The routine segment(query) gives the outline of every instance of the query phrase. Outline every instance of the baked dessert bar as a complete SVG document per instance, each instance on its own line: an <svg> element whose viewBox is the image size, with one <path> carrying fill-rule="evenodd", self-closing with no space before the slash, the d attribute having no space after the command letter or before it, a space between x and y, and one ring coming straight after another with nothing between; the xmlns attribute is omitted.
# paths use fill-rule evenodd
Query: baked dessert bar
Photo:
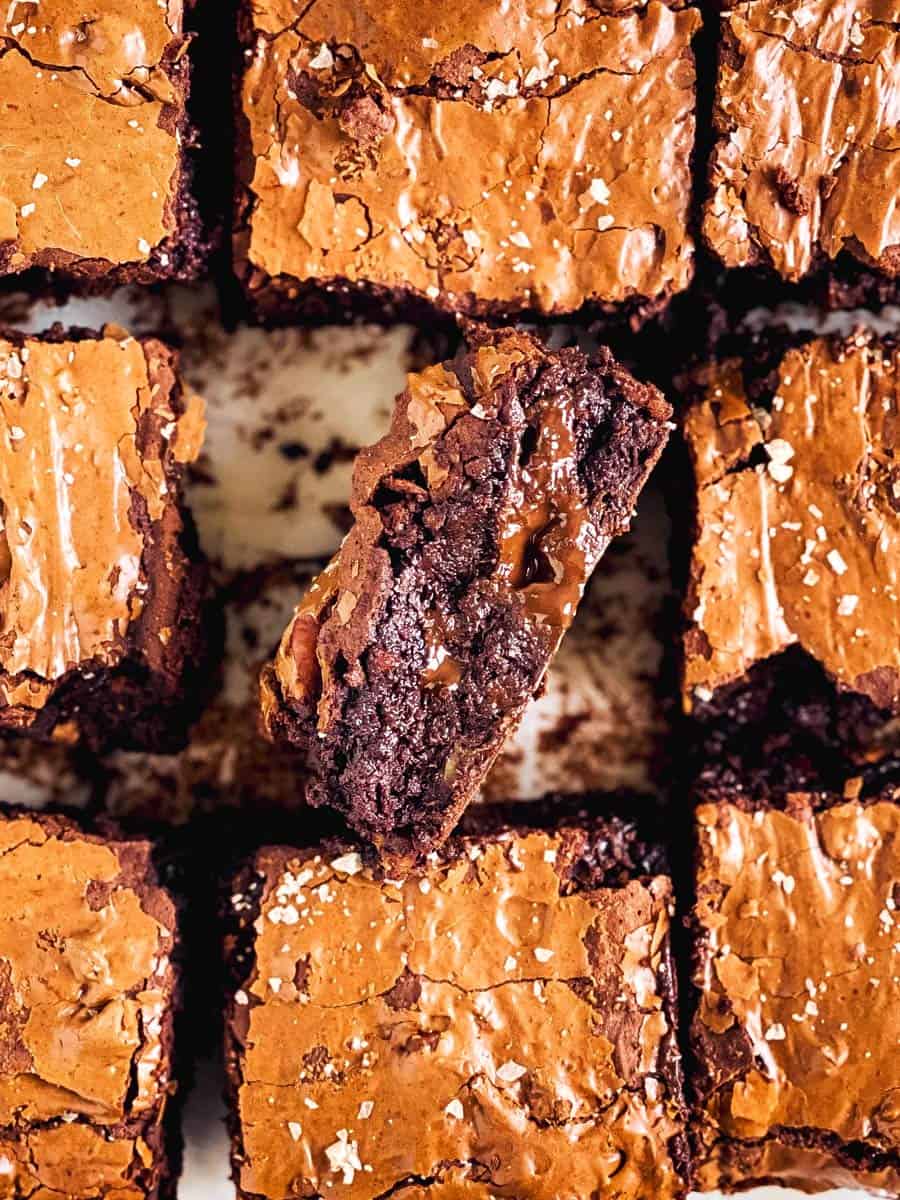
<svg viewBox="0 0 900 1200"><path fill-rule="evenodd" d="M205 635L201 615L206 575L180 503L183 472L199 451L204 426L202 401L181 387L175 353L155 339L136 339L110 325L98 334L59 329L42 338L0 332L0 729L98 746L112 745L164 749L184 742L199 688Z"/></svg>
<svg viewBox="0 0 900 1200"><path fill-rule="evenodd" d="M655 387L637 382L603 350L591 361L576 348L552 352L529 334L470 327L458 358L413 375L397 402L390 433L357 458L351 505L355 524L335 557L301 602L261 680L263 722L269 737L298 747L309 773L305 791L312 804L329 804L394 861L414 861L448 835L534 695L572 618L591 570L611 539L628 526L639 491L666 443L669 407Z"/></svg>
<svg viewBox="0 0 900 1200"><path fill-rule="evenodd" d="M689 224L695 97L692 39L701 20L691 3L638 0L635 4L516 0L508 5L407 0L387 6L372 0L321 0L313 6L281 0L263 5L243 2L240 16L245 65L238 115L239 181L234 245L236 266L254 306L273 319L316 306L332 314L362 306L381 315L421 304L474 316L571 312L586 304L645 316L687 286L692 274L693 246Z"/></svg>
<svg viewBox="0 0 900 1200"><path fill-rule="evenodd" d="M679 1057L675 1037L675 985L669 955L671 884L659 854L621 820L585 817L560 821L553 833L521 822L455 838L403 883L366 864L348 844L262 850L236 882L232 902L236 925L229 961L235 987L227 1008L227 1049L234 1173L240 1197L276 1200L291 1195L369 1200L389 1194L409 1200L422 1194L540 1198L603 1195L661 1200L685 1194L686 1167Z"/></svg>
<svg viewBox="0 0 900 1200"><path fill-rule="evenodd" d="M67 819L6 811L0 818L0 1176L0 1194L13 1197L64 1196L72 1200L162 1200L173 1197L180 1164L180 1143L173 1121L173 1023L179 1000L178 935L174 902L156 878L149 842L86 834Z"/></svg>

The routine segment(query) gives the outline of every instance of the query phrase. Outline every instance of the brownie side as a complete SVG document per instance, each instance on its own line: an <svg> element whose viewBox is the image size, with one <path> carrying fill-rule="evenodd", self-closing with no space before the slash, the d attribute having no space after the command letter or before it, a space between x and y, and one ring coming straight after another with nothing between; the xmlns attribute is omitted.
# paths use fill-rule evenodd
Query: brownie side
<svg viewBox="0 0 900 1200"><path fill-rule="evenodd" d="M794 1L775 7L757 0L733 0L724 6L713 119L718 139L709 161L708 193L704 205L703 238L726 267L760 266L793 282L817 276L826 281L836 262L838 279L853 258L870 280L881 275L892 289L900 270L900 230L891 209L897 188L896 168L889 153L891 96L900 42L895 24L885 18L878 4L823 0L811 5ZM811 97L828 94L828 105L810 103ZM873 299L879 289L868 284L864 290ZM830 290L833 299L840 299L840 283Z"/></svg>
<svg viewBox="0 0 900 1200"><path fill-rule="evenodd" d="M444 839L460 815L536 690L572 618L586 580L611 538L628 526L637 495L665 442L668 407L655 389L635 382L604 350L592 363L576 349L550 353L528 335L471 329L467 347L455 361L414 376L397 403L391 434L357 459L352 506L356 523L337 557L314 584L286 632L274 664L263 671L263 716L270 737L296 745L310 768L307 796L313 804L331 804L390 858L413 859Z"/></svg>
<svg viewBox="0 0 900 1200"><path fill-rule="evenodd" d="M893 626L895 619L893 544L898 521L894 494L895 344L860 332L847 338L821 338L774 329L748 339L730 335L721 340L714 360L695 370L683 383L687 401L684 423L696 494L684 613L682 689L686 711L697 720L692 735L699 743L696 768L704 780L790 788L828 787L839 791L849 770L891 751L897 695Z"/></svg>
<svg viewBox="0 0 900 1200"><path fill-rule="evenodd" d="M0 819L4 899L12 916L4 922L0 999L5 1033L0 1043L0 1155L16 1196L59 1192L80 1200L116 1194L172 1200L181 1164L181 1140L175 1094L175 1023L181 1004L181 970L177 914L172 895L160 885L149 841L124 839L111 824L89 833L67 817L6 809Z"/></svg>
<svg viewBox="0 0 900 1200"><path fill-rule="evenodd" d="M490 832L451 839L421 873L397 882L345 840L306 850L271 848L260 852L234 883L227 950L233 989L227 1011L227 1063L234 1177L241 1197L277 1197L291 1185L310 1196L416 1195L418 1188L458 1187L485 1197L503 1185L522 1198L585 1194L614 1185L622 1196L682 1196L686 1178L680 1063L674 1032L675 989L666 945L671 888L664 876L631 873L637 841L633 828L614 817L546 830L504 827L505 813L486 810ZM283 1080L271 1057L288 1029L301 1069ZM559 1069L547 1072L540 1061L551 1047ZM603 1098L594 1120L587 1115L590 1093ZM469 1004L489 1019L470 1025ZM619 1123L628 1109L634 1141ZM354 931L365 929L365 950ZM610 1063L618 1082L605 1079Z"/></svg>
<svg viewBox="0 0 900 1200"><path fill-rule="evenodd" d="M167 192L162 221L173 231L148 246L140 237L133 248L143 257L128 262L74 253L49 246L25 254L20 251L16 228L25 211L0 206L0 277L16 275L40 292L53 287L56 275L93 290L125 285L194 280L201 274L210 251L210 233L201 217L193 187L196 170L198 133L191 115L191 67L195 0L185 0L183 15L154 64L137 64L114 83L135 112L143 116L142 102L159 103L157 125L177 143L177 179ZM91 26L97 26L99 54L114 53L100 12L91 21L60 32L60 43L72 60L62 64L45 63L33 45L26 49L29 30L24 23L12 30L0 54L20 54L38 69L82 72L89 78L93 48ZM33 204L42 203L58 189L62 193L58 205L62 227L72 228L64 177L47 179L44 171L35 170ZM69 145L65 163L72 175L82 168L82 160ZM113 224L121 220L121 214L111 207L108 217ZM92 83L98 98L117 103L101 95L100 83ZM56 166L56 153L48 151L48 165ZM140 17L134 11L128 15L137 27ZM143 40L143 33L139 28L129 36ZM130 127L142 133L137 116ZM50 117L44 131L54 128ZM76 47L86 46L82 56ZM108 14L113 24L117 13ZM73 128L70 114L69 139ZM123 149L123 159L131 151ZM46 31L52 32L52 21Z"/></svg>
<svg viewBox="0 0 900 1200"><path fill-rule="evenodd" d="M432 21L420 36L421 10L408 3L387 14L369 3L354 9L332 2L288 26L275 14L256 14L242 3L238 22L243 53L235 99L238 155L234 242L235 265L255 312L268 322L348 319L357 314L378 320L452 314L496 321L527 313L559 314L583 308L638 324L660 311L690 280L693 254L688 196L694 129L694 67L692 41L701 21L693 4L641 4L580 14L490 14L477 4L457 11L436 31ZM355 251L347 247L357 208L368 233ZM597 110L613 125L609 138L592 126ZM572 142L587 145L580 164L566 157ZM469 146L484 147L476 174ZM666 97L657 121L646 114ZM439 122L443 130L440 148L431 135ZM645 141L664 128L650 154ZM644 212L641 198L653 195L654 205ZM553 144L556 130L566 141L558 151ZM640 124L640 150L631 143ZM415 126L416 138L398 132Z"/></svg>
<svg viewBox="0 0 900 1200"><path fill-rule="evenodd" d="M154 338L136 341L112 326L100 333L56 327L38 340L2 330L9 352L6 367L9 396L24 377L26 390L36 370L42 389L54 388L37 364L45 348L59 358L59 349L68 345L72 379L62 370L60 388L71 388L75 403L60 390L59 454L68 469L62 477L71 494L57 494L43 524L59 522L60 546L73 538L71 552L84 568L87 544L96 563L84 586L90 589L100 578L103 552L108 554L111 606L106 619L100 590L79 598L79 572L71 572L71 589L58 597L48 620L39 621L23 599L6 614L8 639L33 647L24 657L20 651L2 675L6 704L0 711L0 725L36 737L80 741L92 747L178 748L208 686L207 646L215 641L206 628L207 571L181 498L184 467L198 454L203 431L202 401L182 390L175 353ZM76 414L83 395L106 408L105 390L135 386L130 429L98 431L98 455L102 438L120 446L129 502L120 497L116 514L84 515L84 507L94 499L90 492L78 495L80 467L94 469L66 439L67 399ZM49 593L54 588L54 556L63 552L51 539L30 559L21 559L14 596ZM51 454L50 442L43 446L37 426L33 437L9 423L9 486L19 502L23 489L14 480L16 446L25 445L30 454L25 468L38 470L42 454ZM121 378L114 362L91 359L81 366L81 347L91 352L118 344L124 357ZM105 629L105 636L86 634L79 622L88 619ZM131 570L136 574L125 604L121 579ZM46 664L34 650L34 638L39 648L47 646ZM79 520L90 521L93 532L79 531Z"/></svg>
<svg viewBox="0 0 900 1200"><path fill-rule="evenodd" d="M738 1190L768 1183L812 1191L845 1186L895 1190L900 1179L900 1159L894 1108L895 1075L890 1029L896 1012L894 897L896 827L900 821L894 793L862 800L821 793L761 798L719 790L698 795L694 910L691 917L691 1015L688 1069L696 1186L701 1190Z"/></svg>

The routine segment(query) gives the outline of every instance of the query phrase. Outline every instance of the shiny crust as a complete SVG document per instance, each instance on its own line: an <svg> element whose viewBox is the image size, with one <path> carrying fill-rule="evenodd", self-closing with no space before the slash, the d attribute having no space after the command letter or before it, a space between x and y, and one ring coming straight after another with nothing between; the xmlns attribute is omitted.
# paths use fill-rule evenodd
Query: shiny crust
<svg viewBox="0 0 900 1200"><path fill-rule="evenodd" d="M277 1200L288 1194L367 1200L382 1195L581 1199L615 1185L617 1196L667 1199L685 1193L680 1071L673 1027L674 986L668 956L670 880L630 873L617 884L599 882L605 872L615 876L621 826L600 822L548 832L523 828L457 839L422 872L399 883L367 869L345 844L314 851L265 850L237 882L231 905L238 925L231 960L235 991L228 1010L228 1051L235 1175L240 1196ZM281 1050L287 1038L296 1051L287 1062Z"/></svg>
<svg viewBox="0 0 900 1200"><path fill-rule="evenodd" d="M763 0L728 4L723 16L714 118L718 139L711 159L709 193L704 209L703 237L726 266L766 265L793 282L845 251L867 265L893 278L900 276L900 211L895 201L900 187L900 156L896 153L900 102L895 80L900 69L900 5L894 0L787 0L776 5Z"/></svg>
<svg viewBox="0 0 900 1200"><path fill-rule="evenodd" d="M178 974L172 958L177 946L176 913L171 897L157 883L148 843L117 841L86 834L65 819L21 814L0 817L0 892L3 908L0 935L0 1188L5 1196L65 1195L73 1200L152 1200L173 1195L178 1146L167 1142L166 1111L170 1101L174 1014L178 1000Z"/></svg>
<svg viewBox="0 0 900 1200"><path fill-rule="evenodd" d="M897 545L900 538L900 470L895 463L900 415L900 357L894 346L861 333L847 340L817 339L784 349L765 379L752 380L753 364L730 358L707 367L696 376L697 395L684 416L684 429L698 488L696 528L685 614L684 702L687 710L713 700L719 688L745 678L754 667L796 645L817 661L839 689L860 694L885 713L896 713L900 704L900 605L898 599Z"/></svg>
<svg viewBox="0 0 900 1200"><path fill-rule="evenodd" d="M285 632L274 662L262 672L263 725L273 740L294 744L311 768L306 794L312 803L333 805L389 858L407 861L425 853L446 837L482 781L508 734L516 728L574 615L587 579L612 537L628 526L639 490L666 443L668 406L654 387L638 384L604 350L593 363L575 349L554 354L527 334L471 328L458 359L409 377L388 435L357 458L351 505L355 523L337 556L312 586Z"/></svg>
<svg viewBox="0 0 900 1200"><path fill-rule="evenodd" d="M897 1020L900 983L896 918L900 808L889 796L868 803L795 793L778 808L752 803L737 794L731 803L701 803L697 812L696 906L693 917L695 1010L691 1027L695 1093L696 1186L708 1190L770 1182L812 1190L853 1185L897 1191L900 1186L900 1124Z"/></svg>
<svg viewBox="0 0 900 1200"><path fill-rule="evenodd" d="M73 23L72 8L63 0L44 0L37 14L24 4L10 5L0 20L0 122L7 140L22 147L22 153L5 155L0 166L0 275L20 273L32 267L115 283L191 277L197 273L201 252L199 220L190 192L190 168L186 151L193 137L187 114L189 72L182 0L135 0L106 0L81 22Z"/></svg>
<svg viewBox="0 0 900 1200"><path fill-rule="evenodd" d="M192 563L179 502L184 466L198 454L204 428L202 401L181 391L174 353L154 339L139 341L110 325L100 334L64 334L60 328L42 339L0 332L0 490L4 511L0 595L0 725L42 737L146 745L165 737L165 710L179 702L184 669L200 652L198 617L204 583L203 568ZM144 708L147 728L131 726ZM46 486L48 473L57 480L54 489Z"/></svg>
<svg viewBox="0 0 900 1200"><path fill-rule="evenodd" d="M691 41L701 22L696 9L678 4L605 5L519 0L502 10L472 1L449 9L436 4L319 3L299 15L291 0L241 6L246 65L238 114L240 157L235 259L253 302L268 316L285 315L322 297L331 311L378 300L401 308L416 301L471 315L569 312L587 304L651 311L691 281L693 253L688 221L694 122L694 66Z"/></svg>

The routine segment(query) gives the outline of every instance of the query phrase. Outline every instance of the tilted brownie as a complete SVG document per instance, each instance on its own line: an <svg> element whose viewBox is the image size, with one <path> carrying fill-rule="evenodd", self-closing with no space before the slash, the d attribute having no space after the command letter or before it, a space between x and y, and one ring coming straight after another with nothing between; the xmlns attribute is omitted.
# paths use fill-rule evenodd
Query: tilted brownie
<svg viewBox="0 0 900 1200"><path fill-rule="evenodd" d="M178 1001L178 970L172 959L178 943L174 902L157 880L148 842L87 835L66 819L25 814L0 816L0 1194L12 1197L64 1196L71 1200L163 1200L173 1195L181 1154L171 1112L173 1023Z"/></svg>
<svg viewBox="0 0 900 1200"><path fill-rule="evenodd" d="M692 39L700 24L699 12L687 0L666 2L515 0L507 5L401 0L397 3L281 0L261 5L243 2L240 17L246 61L238 119L239 179L235 240L236 266L255 305L274 318L317 302L333 312L367 302L371 311L421 302L472 315L570 312L586 304L648 313L689 284L694 257L689 223L695 96Z"/></svg>
<svg viewBox="0 0 900 1200"><path fill-rule="evenodd" d="M13 0L0 15L0 123L6 150L0 157L0 276L39 267L92 279L146 282L195 274L199 251L198 219L191 196L186 147L191 138L186 109L189 75L182 0L102 0L87 7L64 0L36 3Z"/></svg>
<svg viewBox="0 0 900 1200"><path fill-rule="evenodd" d="M331 804L390 859L413 860L447 836L532 699L574 614L587 579L610 539L628 526L637 495L666 442L669 407L655 388L637 382L604 350L592 361L575 348L553 353L528 334L470 328L458 358L412 376L398 400L389 434L357 458L351 504L355 523L338 554L306 594L262 678L262 714L268 735L299 747L310 772L307 795L312 804Z"/></svg>
<svg viewBox="0 0 900 1200"><path fill-rule="evenodd" d="M627 823L586 818L548 832L520 825L454 839L405 882L390 879L345 844L304 851L277 847L262 851L236 882L232 903L238 927L229 958L235 989L227 1009L227 1052L234 1175L240 1198L278 1200L291 1196L368 1200L389 1194L409 1200L428 1193L479 1198L508 1196L523 1200L577 1200L596 1195L662 1200L684 1194L686 1168L679 1054L675 1038L675 984L669 956L671 884L656 850L641 843Z"/></svg>
<svg viewBox="0 0 900 1200"><path fill-rule="evenodd" d="M138 340L109 325L99 334L54 332L43 338L0 332L0 568L0 729L88 744L166 748L184 741L194 701L203 642L200 614L206 575L185 525L180 500L182 473L199 451L204 426L202 401L181 389L175 353L155 339Z"/></svg>
<svg viewBox="0 0 900 1200"><path fill-rule="evenodd" d="M766 1182L809 1191L856 1186L895 1196L900 1188L900 934L897 906L900 896L900 811L896 795L884 795L871 802L819 794L794 794L780 801L753 801L739 791L719 803L700 802L697 812L696 906L693 914L695 1007L691 1027L696 1190L735 1190Z"/></svg>
<svg viewBox="0 0 900 1200"><path fill-rule="evenodd" d="M767 0L726 0L723 11L714 116L717 138L710 165L710 182L703 223L704 238L726 266L762 265L795 282L817 267L828 266L843 252L891 278L900 278L900 211L895 201L900 187L900 163L895 149L900 110L896 81L900 65L900 4L895 0L792 0L774 5Z"/></svg>
<svg viewBox="0 0 900 1200"><path fill-rule="evenodd" d="M697 372L683 424L697 486L696 518L685 613L683 700L687 709L706 721L730 722L747 745L741 725L765 726L781 720L793 746L806 737L869 757L891 718L900 713L900 461L895 457L900 446L900 355L895 344L860 332L847 339L770 335L743 343L742 357L723 357Z"/></svg>

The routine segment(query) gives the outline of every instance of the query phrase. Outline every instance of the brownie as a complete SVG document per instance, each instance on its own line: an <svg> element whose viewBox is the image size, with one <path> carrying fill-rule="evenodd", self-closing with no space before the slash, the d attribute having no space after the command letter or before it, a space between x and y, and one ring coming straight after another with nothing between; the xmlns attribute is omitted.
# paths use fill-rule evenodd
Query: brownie
<svg viewBox="0 0 900 1200"><path fill-rule="evenodd" d="M843 255L895 280L900 276L900 218L895 200L900 186L900 164L894 151L898 118L896 80L900 62L900 5L894 0L790 0L774 5L765 0L724 0L713 118L716 132L703 224L705 241L727 267L761 265L794 282Z"/></svg>
<svg viewBox="0 0 900 1200"><path fill-rule="evenodd" d="M227 1060L234 1176L241 1198L325 1197L440 1196L550 1198L604 1195L662 1200L685 1193L686 1164L680 1063L675 1034L675 984L669 955L671 880L659 871L659 855L640 843L633 828L617 819L587 818L549 831L520 825L455 838L406 881L388 878L345 842L303 850L272 848L261 851L236 882L231 906L238 926L229 943L234 990L227 1008Z"/></svg>
<svg viewBox="0 0 900 1200"><path fill-rule="evenodd" d="M769 333L744 342L740 355L723 355L693 374L683 427L694 470L697 499L685 610L683 697L687 712L731 730L718 748L742 741L749 754L748 727L778 729L792 749L808 740L810 756L831 754L836 746L855 757L870 758L900 710L900 609L897 592L900 565L899 354L894 342L859 332L845 339Z"/></svg>
<svg viewBox="0 0 900 1200"><path fill-rule="evenodd" d="M102 0L88 8L72 3L37 4L14 0L0 17L0 125L8 149L0 158L0 277L37 267L89 279L144 283L196 274L200 249L199 221L191 194L187 150L192 137L187 114L189 70L181 0Z"/></svg>
<svg viewBox="0 0 900 1200"><path fill-rule="evenodd" d="M0 816L0 1189L7 1196L64 1196L71 1200L172 1198L180 1160L177 1130L172 1129L173 1026L179 991L176 914L172 898L157 880L149 843L85 834L70 821L57 817L17 814Z"/></svg>
<svg viewBox="0 0 900 1200"><path fill-rule="evenodd" d="M59 327L43 338L0 332L0 501L2 508L0 614L0 729L96 746L115 744L163 748L183 741L201 682L204 636L201 619L205 573L179 501L183 471L199 452L204 423L202 402L180 386L175 353L155 339L135 340L118 327L108 325L100 334L66 333Z"/></svg>
<svg viewBox="0 0 900 1200"><path fill-rule="evenodd" d="M666 442L669 407L655 387L638 383L602 349L592 361L576 348L553 352L528 334L470 326L457 358L413 375L397 402L389 434L357 458L351 503L354 524L337 555L310 588L285 632L273 663L263 669L261 693L264 726L271 739L296 745L308 772L307 798L313 805L330 804L390 859L411 862L448 835L539 687L580 600L585 583L611 538L628 526L638 493Z"/></svg>
<svg viewBox="0 0 900 1200"><path fill-rule="evenodd" d="M900 810L895 793L866 802L841 796L795 793L786 798L752 799L737 790L717 803L702 798L697 810L696 905L692 919L694 1007L690 1029L696 1189L727 1191L772 1183L812 1191L848 1186L896 1195L900 1186L900 1054L894 1026L900 1011L900 951L896 909L900 894Z"/></svg>
<svg viewBox="0 0 900 1200"><path fill-rule="evenodd" d="M424 305L475 316L572 312L585 304L640 315L654 310L689 284L694 258L689 225L695 94L692 39L701 21L689 0L545 4L436 3L321 0L313 6L282 0L262 6L244 0L239 17L246 64L238 104L239 177L234 245L236 268L254 305L267 317L286 317L299 308L333 314L360 307L383 315Z"/></svg>

